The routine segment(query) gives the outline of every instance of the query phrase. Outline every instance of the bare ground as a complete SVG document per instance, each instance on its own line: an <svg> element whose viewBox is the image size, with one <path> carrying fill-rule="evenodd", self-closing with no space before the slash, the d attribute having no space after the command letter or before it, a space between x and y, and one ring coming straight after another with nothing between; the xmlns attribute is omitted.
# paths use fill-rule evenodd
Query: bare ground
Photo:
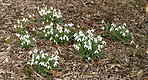
<svg viewBox="0 0 148 80"><path fill-rule="evenodd" d="M99 80L122 80L120 79L127 80L148 80L148 23L148 14L145 12L146 0L103 0L96 1L86 0L88 1L82 0L53 1L47 0L36 1L30 0L25 0L27 1L21 0L0 0L0 79L11 79L18 80L22 79L26 80L47 79L35 73L28 74L26 73L28 66L26 64L28 55L27 52L29 51L22 51L21 48L13 47L13 44L8 44L3 40L8 36L13 36L11 29L16 21L22 17L26 17L33 12L36 13L39 5L40 8L47 6L48 8L51 6L62 11L63 17L64 22L71 22L76 25L85 26L83 30L90 28L95 28L97 32L95 33L98 34L102 31L100 29L102 25L101 23L103 19L106 22L126 23L130 26L128 27L133 34L135 41L139 44L140 48L136 49L131 46L121 46L118 42L114 42L114 41L107 38L104 38L107 43L103 51L106 52L103 58L99 58L93 63L88 63L84 60L81 60L77 57L72 56L74 50L69 46L60 46L56 47L47 45L48 44L43 43L41 47L51 51L57 48L62 56L61 57L63 60L60 66L65 69L62 70L62 75L58 76L53 76L52 80L53 79L63 79L67 80L71 79L78 80L84 79ZM47 42L43 40L43 42Z"/></svg>

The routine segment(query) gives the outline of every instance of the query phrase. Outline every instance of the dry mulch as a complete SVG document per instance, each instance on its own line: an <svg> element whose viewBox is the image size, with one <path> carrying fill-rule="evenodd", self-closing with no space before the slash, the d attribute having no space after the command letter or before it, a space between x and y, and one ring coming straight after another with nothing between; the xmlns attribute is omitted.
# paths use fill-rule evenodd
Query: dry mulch
<svg viewBox="0 0 148 80"><path fill-rule="evenodd" d="M89 0L61 0L57 1L47 0L9 0L0 0L0 79L12 79L16 80L23 79L25 80L28 79L30 80L47 79L35 73L28 75L26 72L28 65L26 65L27 61L28 51L22 51L21 48L13 47L13 44L8 44L3 40L8 36L13 36L11 29L13 28L13 24L20 18L29 16L32 12L37 13L38 5L40 8L47 6L48 8L51 6L62 11L63 17L64 22L71 22L77 25L84 26L83 31L89 28L93 28L96 30L96 34L98 34L102 31L100 29L102 25L101 23L103 19L106 22L126 23L130 26L128 27L133 34L135 41L139 44L140 48L136 49L130 46L124 46L126 45L121 46L118 42L115 42L106 38L104 39L107 43L103 51L106 53L103 58L99 58L93 62L88 63L84 60L79 59L78 57L72 56L73 50L71 46L63 46L61 45L57 47L48 45L44 43L42 47L50 51L50 50L59 49L60 55L64 55L60 58L63 59L62 63L60 64L63 69L61 71L63 75L57 76L53 76L53 79L66 79L64 80L74 79L81 80L86 79L99 80L97 79L104 80L122 80L120 79L127 80L147 80L148 78L146 75L148 75L148 15L145 11L146 4L146 0L93 0L95 1Z"/></svg>

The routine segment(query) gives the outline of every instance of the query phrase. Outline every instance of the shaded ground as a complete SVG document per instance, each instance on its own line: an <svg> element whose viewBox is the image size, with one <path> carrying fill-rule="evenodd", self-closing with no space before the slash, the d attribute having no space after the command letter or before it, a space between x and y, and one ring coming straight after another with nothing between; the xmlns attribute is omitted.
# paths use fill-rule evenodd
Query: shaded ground
<svg viewBox="0 0 148 80"><path fill-rule="evenodd" d="M60 65L63 69L62 71L63 75L57 77L53 77L53 79L63 79L67 80L72 79L76 79L81 80L86 79L99 80L97 79L103 80L107 80L109 79L114 80L119 79L135 80L139 79L140 80L147 80L148 78L146 75L148 75L148 38L148 16L145 11L146 0L104 0L95 1L87 0L89 1L81 0L74 0L71 2L65 1L61 1L53 2L46 0L39 1L27 0L26 1L22 0L6 0L4 1L0 0L0 79L12 79L16 80L21 79L46 79L34 73L30 74L30 75L26 73L27 67L26 63L27 61L28 51L22 51L21 48L13 47L13 44L7 44L4 40L8 35L13 36L11 29L16 21L22 17L26 17L33 12L37 12L36 11L38 7L43 7L47 6L48 7L52 6L57 9L60 9L63 15L63 20L66 22L71 22L75 24L75 25L79 24L80 26L84 26L83 30L90 28L95 28L97 32L95 33L98 34L101 32L100 29L102 25L101 23L103 19L106 22L126 23L130 26L128 27L133 34L135 41L139 44L140 48L136 49L130 46L122 46L117 42L112 41L107 38L105 40L107 44L103 51L107 53L103 56L106 58L99 58L93 63L88 63L83 60L81 60L77 57L72 56L74 50L69 46L61 46L55 47L49 46L44 43L42 47L48 50L52 50L57 48L60 52L61 55L65 55L61 58L64 59ZM43 42L47 42L43 40Z"/></svg>

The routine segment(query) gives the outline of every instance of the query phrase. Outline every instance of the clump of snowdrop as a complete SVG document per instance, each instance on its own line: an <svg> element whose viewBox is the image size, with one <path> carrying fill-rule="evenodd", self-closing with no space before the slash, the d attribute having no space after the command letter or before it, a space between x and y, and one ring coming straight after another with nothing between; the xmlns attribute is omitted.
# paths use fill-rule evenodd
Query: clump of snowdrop
<svg viewBox="0 0 148 80"><path fill-rule="evenodd" d="M81 57L86 59L87 60L91 59L91 61L94 57L95 58L99 56L99 54L106 43L107 42L103 41L103 39L100 35L96 36L93 34L94 30L93 28L92 30L88 30L84 33L83 31L79 31L74 34L74 37L76 42L77 43L73 44L74 49L75 47L76 52L78 52Z"/></svg>
<svg viewBox="0 0 148 80"><path fill-rule="evenodd" d="M106 30L110 30L109 31L111 34L111 38L122 41L127 40L129 42L133 41L132 40L129 30L127 28L127 24L125 23L122 25L117 26L117 25L113 23L111 24L107 24ZM105 30L104 26L103 28L102 26L102 30Z"/></svg>
<svg viewBox="0 0 148 80"><path fill-rule="evenodd" d="M50 71L50 69L55 69L59 67L59 61L57 61L61 58L58 56L58 51L55 51L54 54L51 55L47 53L42 50L41 50L36 49L32 50L28 53L32 56L30 62L29 60L27 64L32 65L30 66L34 66L33 67L39 74L40 72L46 74L47 75Z"/></svg>
<svg viewBox="0 0 148 80"><path fill-rule="evenodd" d="M62 27L61 25L57 24L54 25L51 21L50 25L46 25L45 28L43 28L41 33L39 33L41 36L51 41L53 41L54 44L63 43L65 46L66 44L66 42L70 40L71 36L71 30L68 28L72 26L73 25L67 26L69 25Z"/></svg>
<svg viewBox="0 0 148 80"><path fill-rule="evenodd" d="M19 39L19 45L23 48L27 49L35 45L33 44L36 42L35 38L33 38L28 34L23 34L25 35L16 33L16 35ZM26 32L28 33L27 30Z"/></svg>
<svg viewBox="0 0 148 80"><path fill-rule="evenodd" d="M48 10L46 6L45 8L43 8L38 12L40 16L42 16L45 22L51 22L58 23L61 19L62 18L61 11L59 10L57 10L52 7L49 9Z"/></svg>

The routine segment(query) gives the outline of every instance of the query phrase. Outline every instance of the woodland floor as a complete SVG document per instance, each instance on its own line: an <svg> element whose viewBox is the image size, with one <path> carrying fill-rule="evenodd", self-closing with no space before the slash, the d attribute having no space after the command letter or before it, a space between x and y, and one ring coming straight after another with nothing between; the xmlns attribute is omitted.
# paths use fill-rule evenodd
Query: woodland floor
<svg viewBox="0 0 148 80"><path fill-rule="evenodd" d="M43 80L47 78L42 77L34 73L29 74L26 72L28 67L27 62L27 51L23 51L18 47L13 47L13 44L7 44L4 40L8 35L13 37L11 30L15 22L20 18L29 16L33 12L37 12L37 7L43 7L47 6L48 8L52 6L57 9L61 10L63 17L64 22L71 22L76 25L85 26L83 30L94 28L97 31L96 34L101 32L100 28L101 28L102 24L101 23L103 19L105 22L126 23L130 26L128 28L133 34L135 41L139 44L140 48L136 49L131 46L120 45L119 42L109 39L106 37L104 38L107 43L103 50L105 53L103 58L99 58L93 62L88 63L84 60L79 59L78 57L72 56L74 50L69 46L62 46L64 45L56 46L50 46L44 43L47 41L43 40L41 42L42 46L41 47L51 51L55 49L59 50L63 60L60 64L63 69L61 71L63 75L57 76L53 76L52 79L57 80L57 79L72 80L148 80L148 23L148 14L145 12L146 0L97 0L92 1L90 0L52 0L43 0L39 1L35 0L0 0L0 79L15 80ZM123 65L121 67L117 65Z"/></svg>

